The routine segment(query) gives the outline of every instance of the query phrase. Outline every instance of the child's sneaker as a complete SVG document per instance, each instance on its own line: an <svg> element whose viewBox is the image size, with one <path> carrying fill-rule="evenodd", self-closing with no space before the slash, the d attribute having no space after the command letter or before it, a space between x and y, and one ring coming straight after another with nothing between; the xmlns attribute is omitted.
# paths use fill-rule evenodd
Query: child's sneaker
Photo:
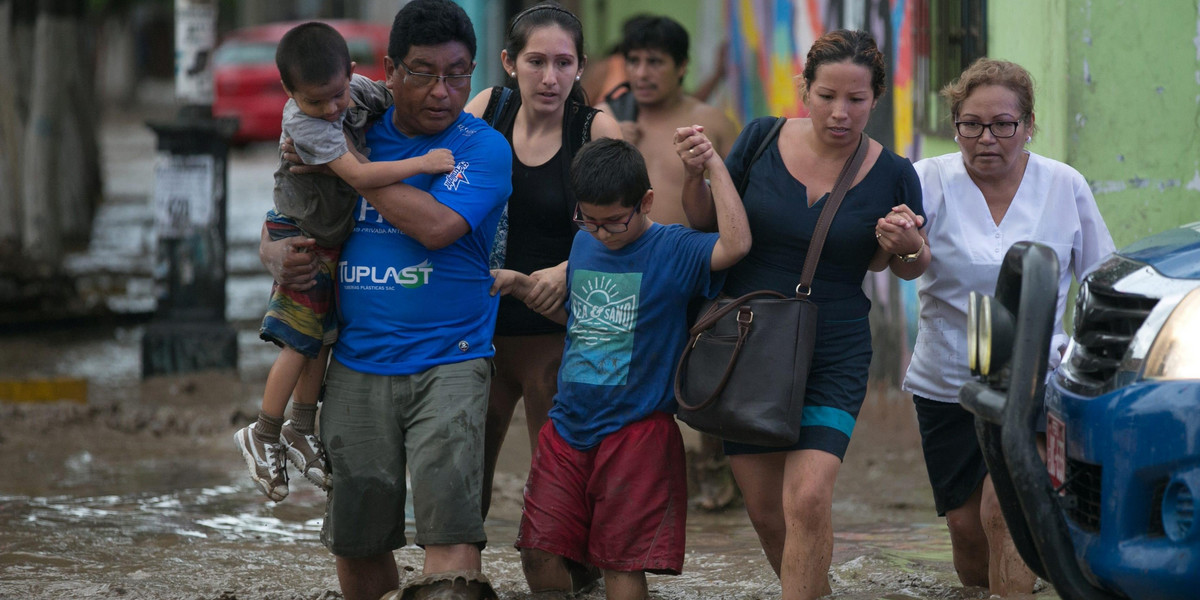
<svg viewBox="0 0 1200 600"><path fill-rule="evenodd" d="M311 434L302 434L295 429L290 419L283 424L281 431L281 442L286 450L287 457L299 472L324 491L330 491L330 478L326 463L326 459L323 446L317 437Z"/></svg>
<svg viewBox="0 0 1200 600"><path fill-rule="evenodd" d="M289 492L283 446L279 443L261 443L254 434L254 423L234 433L235 441L243 456L251 478L262 493L275 502L284 500Z"/></svg>

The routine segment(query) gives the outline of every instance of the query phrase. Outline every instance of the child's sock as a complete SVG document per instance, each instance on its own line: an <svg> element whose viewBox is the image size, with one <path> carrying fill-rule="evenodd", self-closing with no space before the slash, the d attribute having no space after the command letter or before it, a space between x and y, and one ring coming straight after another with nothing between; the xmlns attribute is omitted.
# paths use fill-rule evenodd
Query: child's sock
<svg viewBox="0 0 1200 600"><path fill-rule="evenodd" d="M284 417L272 417L260 411L254 430L254 435L260 442L267 443L278 443L280 438L280 432L284 421Z"/></svg>
<svg viewBox="0 0 1200 600"><path fill-rule="evenodd" d="M312 435L314 432L317 409L317 404L292 403L292 427L299 433L306 435Z"/></svg>

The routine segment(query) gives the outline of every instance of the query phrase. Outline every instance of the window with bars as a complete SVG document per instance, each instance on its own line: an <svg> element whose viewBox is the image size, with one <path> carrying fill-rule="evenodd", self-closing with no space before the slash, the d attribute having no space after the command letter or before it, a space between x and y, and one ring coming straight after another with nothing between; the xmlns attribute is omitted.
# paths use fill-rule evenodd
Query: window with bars
<svg viewBox="0 0 1200 600"><path fill-rule="evenodd" d="M914 7L915 43L915 81L914 116L916 128L926 134L952 137L953 133L948 104L939 94L940 90L958 77L961 72L975 60L987 54L986 15L986 0L917 0Z"/></svg>

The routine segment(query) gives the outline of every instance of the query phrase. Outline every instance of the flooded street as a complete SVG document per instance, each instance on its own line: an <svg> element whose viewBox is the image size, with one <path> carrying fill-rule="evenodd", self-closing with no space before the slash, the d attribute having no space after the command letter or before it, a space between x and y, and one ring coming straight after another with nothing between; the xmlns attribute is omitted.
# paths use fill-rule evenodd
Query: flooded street
<svg viewBox="0 0 1200 600"><path fill-rule="evenodd" d="M269 207L273 148L250 147L230 155L229 319L239 330L238 370L141 379L141 347L144 319L130 318L111 323L47 327L0 333L0 378L73 378L87 381L86 402L0 404L0 599L62 599L311 600L340 598L333 560L318 540L325 495L302 478L293 477L289 498L277 504L266 501L249 480L231 434L255 415L274 349L256 337L270 282L253 253L263 212ZM936 517L921 458L914 414L906 396L877 389L867 401L839 479L834 506L835 544L831 577L835 597L853 600L986 598L986 589L962 589L954 574L945 524ZM689 512L685 573L677 577L650 576L653 599L778 599L779 587L742 508L719 513ZM125 305L144 303L146 274L137 264L146 251L147 189L153 181L153 136L134 118L107 126L105 140L109 204L98 218L98 236L114 247L99 252L127 266ZM529 598L513 543L520 512L520 497L530 458L519 408L497 474L483 567L503 599ZM396 552L402 575L419 574L422 552L413 546ZM602 588L580 596L592 600L604 598ZM1056 598L1049 590L1036 597Z"/></svg>

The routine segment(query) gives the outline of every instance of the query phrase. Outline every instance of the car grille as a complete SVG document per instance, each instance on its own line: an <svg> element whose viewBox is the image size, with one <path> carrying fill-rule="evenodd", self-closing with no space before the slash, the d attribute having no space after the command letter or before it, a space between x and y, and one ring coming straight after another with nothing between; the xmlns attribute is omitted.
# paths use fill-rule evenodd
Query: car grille
<svg viewBox="0 0 1200 600"><path fill-rule="evenodd" d="M1164 477L1155 484L1150 507L1150 514L1147 533L1150 537L1161 537L1166 535L1163 524L1162 515L1162 505L1168 480Z"/></svg>
<svg viewBox="0 0 1200 600"><path fill-rule="evenodd" d="M1101 495L1102 467L1068 458L1066 462L1066 480L1064 484L1067 498L1066 507L1067 514L1080 528L1095 533L1100 531L1101 511Z"/></svg>
<svg viewBox="0 0 1200 600"><path fill-rule="evenodd" d="M1106 390L1105 385L1113 378L1135 335L1157 303L1158 299L1119 293L1091 279L1081 291L1076 304L1074 346L1066 364L1066 374L1078 390L1098 394Z"/></svg>

